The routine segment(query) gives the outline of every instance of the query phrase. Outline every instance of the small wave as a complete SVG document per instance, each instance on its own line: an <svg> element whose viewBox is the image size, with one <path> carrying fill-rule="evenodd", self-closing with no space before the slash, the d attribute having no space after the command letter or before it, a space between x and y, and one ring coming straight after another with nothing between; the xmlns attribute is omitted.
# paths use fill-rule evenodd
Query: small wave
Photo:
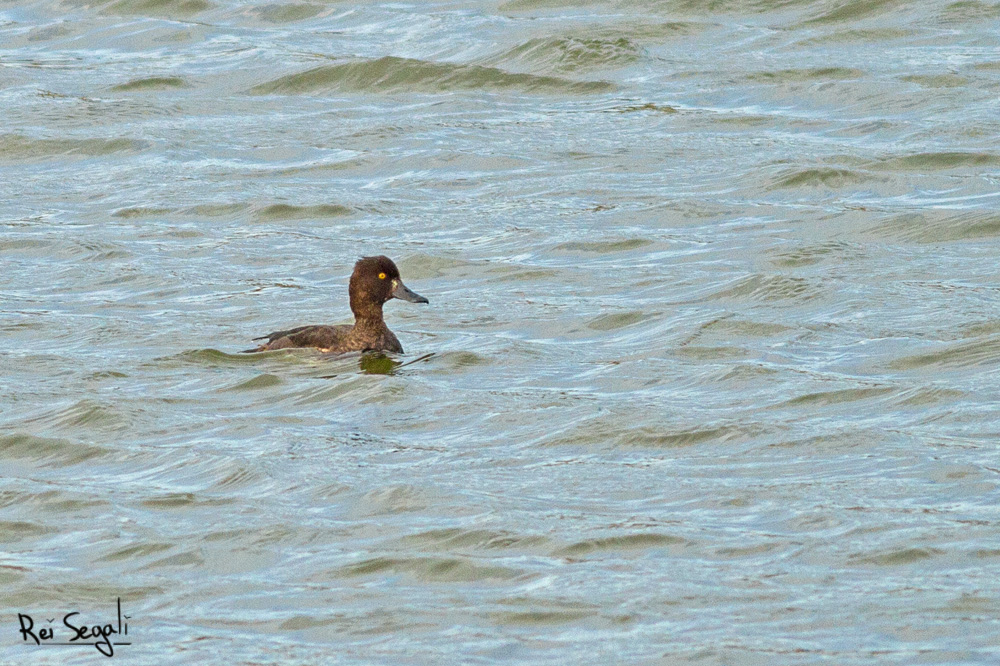
<svg viewBox="0 0 1000 666"><path fill-rule="evenodd" d="M900 77L900 80L918 84L919 85L930 88L946 88L963 87L968 85L972 82L967 78L956 74L946 73L947 74L925 75L910 75Z"/></svg>
<svg viewBox="0 0 1000 666"><path fill-rule="evenodd" d="M771 182L771 189L780 189L806 187L823 187L836 189L851 185L861 184L873 180L872 176L862 172L842 168L822 167L795 169L787 171Z"/></svg>
<svg viewBox="0 0 1000 666"><path fill-rule="evenodd" d="M533 72L539 69L560 72L568 72L613 66L623 66L638 60L642 52L636 44L626 37L620 37L611 39L567 37L547 37L531 39L513 48L490 60L490 64L501 63L508 65L514 62L531 64Z"/></svg>
<svg viewBox="0 0 1000 666"><path fill-rule="evenodd" d="M142 15L162 17L187 17L211 9L214 5L206 0L117 0L104 7L102 13L108 14L131 15Z"/></svg>
<svg viewBox="0 0 1000 666"><path fill-rule="evenodd" d="M961 327L962 336L967 338L972 337L978 337L1000 333L1000 320L996 319L989 319L978 322L969 324Z"/></svg>
<svg viewBox="0 0 1000 666"><path fill-rule="evenodd" d="M666 4L672 11L685 12L692 12L698 14L703 14L707 12L744 13L750 12L757 13L776 11L789 7L810 3L815 0L708 0L668 0ZM649 4L644 0L631 0L631 4L639 5L644 7Z"/></svg>
<svg viewBox="0 0 1000 666"><path fill-rule="evenodd" d="M469 369L489 365L493 363L492 359L475 353L470 351L446 351L435 354L431 366L431 371L444 373L463 372Z"/></svg>
<svg viewBox="0 0 1000 666"><path fill-rule="evenodd" d="M637 533L628 535L607 537L580 541L559 549L552 554L556 556L570 556L574 557L597 552L616 552L680 546L690 544L689 540L672 535L655 533Z"/></svg>
<svg viewBox="0 0 1000 666"><path fill-rule="evenodd" d="M936 243L1000 237L1000 213L986 211L968 212L959 212L944 210L933 210L925 212L896 215L881 223L874 231L877 235L894 239L919 243Z"/></svg>
<svg viewBox="0 0 1000 666"><path fill-rule="evenodd" d="M105 261L128 258L132 256L129 251L114 243L94 241L75 241L59 243L58 247L53 247L48 256L53 259L67 257L76 258L83 261Z"/></svg>
<svg viewBox="0 0 1000 666"><path fill-rule="evenodd" d="M557 77L510 73L493 67L431 62L388 56L378 59L323 66L280 78L251 88L251 94L307 94L341 90L364 92L432 92L467 89L484 90L516 89L526 92L581 94L608 92L614 88L613 84L601 81L577 82Z"/></svg>
<svg viewBox="0 0 1000 666"><path fill-rule="evenodd" d="M880 28L836 30L827 34L820 34L800 40L797 44L805 47L828 44L861 43L867 44L878 43L884 43L894 40L900 40L910 38L917 34L917 30L889 27Z"/></svg>
<svg viewBox="0 0 1000 666"><path fill-rule="evenodd" d="M630 312L614 313L600 316L587 322L587 327L592 330L599 331L609 331L624 328L639 323L648 317L641 311L628 311Z"/></svg>
<svg viewBox="0 0 1000 666"><path fill-rule="evenodd" d="M146 142L126 138L104 139L34 139L16 134L0 135L0 160L22 160L45 159L67 156L94 157L118 153L139 152L148 147Z"/></svg>
<svg viewBox="0 0 1000 666"><path fill-rule="evenodd" d="M676 448L711 443L717 444L746 439L754 435L757 428L740 426L731 424L713 425L690 428L667 425L659 426L631 426L633 419L622 418L619 422L604 418L591 420L568 433L542 441L542 446L597 446L637 448Z"/></svg>
<svg viewBox="0 0 1000 666"><path fill-rule="evenodd" d="M399 484L384 487L370 491L359 498L354 510L355 514L361 516L377 516L397 514L423 510L435 503L440 497L432 490L409 484Z"/></svg>
<svg viewBox="0 0 1000 666"><path fill-rule="evenodd" d="M115 549L96 559L97 562L132 561L163 552L173 547L170 543L143 542Z"/></svg>
<svg viewBox="0 0 1000 666"><path fill-rule="evenodd" d="M776 408L795 407L799 406L818 407L872 399L896 392L896 389L885 387L873 387L869 388L857 388L827 391L804 394L785 401L773 406Z"/></svg>
<svg viewBox="0 0 1000 666"><path fill-rule="evenodd" d="M266 357L269 361L273 361L276 357L294 357L294 351L286 350L266 354L255 354L229 353L210 348L186 351L173 356L160 358L156 361L172 361L176 360L210 366L241 365L253 365L259 363ZM242 344L249 346L246 342Z"/></svg>
<svg viewBox="0 0 1000 666"><path fill-rule="evenodd" d="M14 583L22 581L28 571L28 569L24 567L8 565L0 565L0 585L7 587Z"/></svg>
<svg viewBox="0 0 1000 666"><path fill-rule="evenodd" d="M98 499L84 494L72 493L59 490L47 490L36 493L12 491L0 494L0 507L12 506L16 505L22 508L31 507L32 511L39 511L49 513L78 513L88 510L94 510L98 507L110 507L110 503L104 499Z"/></svg>
<svg viewBox="0 0 1000 666"><path fill-rule="evenodd" d="M59 467L79 464L97 458L109 455L111 451L103 447L60 439L44 438L26 434L14 434L0 437L0 460L13 460L34 463L44 466Z"/></svg>
<svg viewBox="0 0 1000 666"><path fill-rule="evenodd" d="M270 4L252 8L249 13L264 22L276 24L291 23L305 20L315 17L324 11L324 6L306 3L283 3L281 4Z"/></svg>
<svg viewBox="0 0 1000 666"><path fill-rule="evenodd" d="M547 269L522 269L514 267L505 267L493 270L490 272L500 275L489 280L496 282L521 282L536 283L540 281L549 280L558 276L559 274L557 270Z"/></svg>
<svg viewBox="0 0 1000 666"><path fill-rule="evenodd" d="M121 431L129 427L128 418L116 408L85 399L79 401L64 409L54 410L34 418L30 422L34 425L74 430L81 429L95 429L101 431Z"/></svg>
<svg viewBox="0 0 1000 666"><path fill-rule="evenodd" d="M675 355L693 360L708 361L712 360L745 358L750 355L747 350L743 348L732 346L726 346L684 345L675 350Z"/></svg>
<svg viewBox="0 0 1000 666"><path fill-rule="evenodd" d="M732 341L734 337L768 338L781 335L796 329L783 324L732 318L727 316L715 319L699 326L698 330L686 340L683 344L710 337L725 341Z"/></svg>
<svg viewBox="0 0 1000 666"><path fill-rule="evenodd" d="M580 252L601 254L630 251L651 245L653 241L647 239L636 238L629 239L587 242L567 242L559 244L553 248L556 251L569 252Z"/></svg>
<svg viewBox="0 0 1000 666"><path fill-rule="evenodd" d="M115 576L113 581L102 577L93 576L81 582L59 580L54 582L36 581L29 587L17 591L17 599L27 607L38 606L46 607L51 605L64 603L65 599L70 598L82 604L106 604L108 599L115 599L118 595L135 603L149 599L162 597L166 592L164 588L153 586L133 586L125 584L121 578Z"/></svg>
<svg viewBox="0 0 1000 666"><path fill-rule="evenodd" d="M770 302L794 301L799 302L813 299L822 295L824 291L820 281L782 275L771 275L755 274L739 280L734 284L711 294L707 299L712 300L762 301Z"/></svg>
<svg viewBox="0 0 1000 666"><path fill-rule="evenodd" d="M993 167L1000 166L1000 156L994 153L978 152L935 152L921 153L885 158L874 165L888 170L909 171L944 170L957 169L969 167Z"/></svg>
<svg viewBox="0 0 1000 666"><path fill-rule="evenodd" d="M764 82L773 82L777 83L811 81L846 80L859 79L865 77L865 72L861 69L837 67L826 67L824 68L789 69L774 71L767 71L752 73L746 77L749 81Z"/></svg>
<svg viewBox="0 0 1000 666"><path fill-rule="evenodd" d="M573 623L585 619L600 616L600 610L594 609L592 610L541 610L519 611L507 611L490 613L489 617L497 624L505 626L543 626Z"/></svg>
<svg viewBox="0 0 1000 666"><path fill-rule="evenodd" d="M144 207L131 207L116 210L111 216L115 218L126 219L137 219L153 217L162 217L173 213L175 210L168 208Z"/></svg>
<svg viewBox="0 0 1000 666"><path fill-rule="evenodd" d="M849 563L855 565L898 566L908 565L930 559L943 554L940 549L930 548L902 548L871 554L854 554L849 559Z"/></svg>
<svg viewBox="0 0 1000 666"><path fill-rule="evenodd" d="M325 204L300 206L287 204L272 204L255 211L253 216L256 221L278 221L341 217L353 214L353 210L349 207L337 204Z"/></svg>
<svg viewBox="0 0 1000 666"><path fill-rule="evenodd" d="M0 253L7 254L15 254L31 256L49 257L52 256L54 248L58 245L57 241L31 238L13 238L9 239L0 239Z"/></svg>
<svg viewBox="0 0 1000 666"><path fill-rule="evenodd" d="M269 480L268 476L256 467L251 467L244 463L236 463L229 461L218 465L218 471L224 473L211 487L215 489L228 491L241 488L245 488L253 484Z"/></svg>
<svg viewBox="0 0 1000 666"><path fill-rule="evenodd" d="M280 386L283 382L281 378L275 375L265 373L222 389L224 391L233 391L237 392L252 391Z"/></svg>
<svg viewBox="0 0 1000 666"><path fill-rule="evenodd" d="M859 245L838 241L832 242L817 244L777 253L771 261L773 265L782 268L795 268L815 265L824 262L841 262L847 259L855 259L863 256L863 251Z"/></svg>
<svg viewBox="0 0 1000 666"><path fill-rule="evenodd" d="M906 392L902 394L893 402L902 407L924 408L929 405L947 402L955 402L967 398L968 394L964 392L952 389L942 388L918 388Z"/></svg>
<svg viewBox="0 0 1000 666"><path fill-rule="evenodd" d="M537 10L556 9L571 7L584 7L599 4L603 4L603 0L509 0L498 7L499 12L520 12Z"/></svg>
<svg viewBox="0 0 1000 666"><path fill-rule="evenodd" d="M1000 18L1000 5L982 2L978 0L961 0L949 4L941 10L939 16L942 23L956 23L975 22Z"/></svg>
<svg viewBox="0 0 1000 666"><path fill-rule="evenodd" d="M149 78L136 79L126 83L117 85L111 88L112 91L121 92L151 91L175 89L190 87L181 77L151 77Z"/></svg>
<svg viewBox="0 0 1000 666"><path fill-rule="evenodd" d="M446 276L453 277L466 277L479 274L483 267L483 263L465 260L449 256L443 256L424 253L416 253L403 258L397 263L406 281L430 279ZM495 269L502 272L509 269L506 265L500 265Z"/></svg>
<svg viewBox="0 0 1000 666"><path fill-rule="evenodd" d="M646 103L621 106L616 106L608 111L625 114L626 113L649 112L671 114L678 113L677 109L668 105L658 104L651 102ZM597 207L594 210L598 212L601 210L607 210L608 208Z"/></svg>
<svg viewBox="0 0 1000 666"><path fill-rule="evenodd" d="M178 509L185 509L199 507L213 507L231 504L235 500L231 498L203 498L189 492L168 493L145 499L140 502L142 506L153 509L167 510Z"/></svg>
<svg viewBox="0 0 1000 666"><path fill-rule="evenodd" d="M22 521L0 521L0 543L12 543L36 539L55 531L50 528L34 523Z"/></svg>
<svg viewBox="0 0 1000 666"><path fill-rule="evenodd" d="M831 23L851 21L886 13L900 6L905 6L904 0L850 0L846 2L821 3L832 5L831 9L810 19L805 23Z"/></svg>
<svg viewBox="0 0 1000 666"><path fill-rule="evenodd" d="M193 550L186 551L174 554L149 563L139 568L140 571L148 571L168 567L202 568L205 563L205 559L200 552Z"/></svg>
<svg viewBox="0 0 1000 666"><path fill-rule="evenodd" d="M428 582L471 582L495 580L508 580L526 577L526 571L496 565L488 566L478 564L466 558L447 557L376 557L342 567L330 573L336 578L378 575L382 576L388 573L411 575L416 580ZM326 577L320 573L321 579Z"/></svg>
<svg viewBox="0 0 1000 666"><path fill-rule="evenodd" d="M364 380L369 371L392 370L383 364L364 363L362 354L354 353L342 355L323 356L317 349L287 349L281 351L295 356L305 362L320 363L329 368L324 377L333 381L304 387L289 395L288 399L297 405L312 405L326 403L376 401L391 401L396 390ZM260 356L268 356L277 352L266 352ZM363 374L356 374L359 367ZM372 372L369 374L382 374L379 372Z"/></svg>
<svg viewBox="0 0 1000 666"><path fill-rule="evenodd" d="M752 558L770 553L783 547L787 548L790 544L789 542L772 542L741 546L736 546L717 548L712 552L718 557L726 559L741 559Z"/></svg>
<svg viewBox="0 0 1000 666"><path fill-rule="evenodd" d="M522 552L526 551L537 552L552 541L548 537L540 535L528 535L524 536L504 531L495 531L483 529L474 530L455 528L445 528L432 530L404 537L399 540L399 545L410 548L418 548L422 550L460 551L493 551L498 550Z"/></svg>
<svg viewBox="0 0 1000 666"><path fill-rule="evenodd" d="M202 216L207 217L234 217L243 213L249 208L249 204L237 203L203 204L184 209L182 213L186 215Z"/></svg>
<svg viewBox="0 0 1000 666"><path fill-rule="evenodd" d="M35 42L55 40L75 33L71 28L64 23L61 23L56 25L52 25L33 28L28 34L27 39L28 42Z"/></svg>
<svg viewBox="0 0 1000 666"><path fill-rule="evenodd" d="M631 40L654 40L660 43L666 38L691 36L702 32L710 28L712 24L707 22L687 21L668 21L651 23L642 22L625 24L615 29L614 33L608 35L608 39L624 31Z"/></svg>
<svg viewBox="0 0 1000 666"><path fill-rule="evenodd" d="M79 259L83 261L107 261L113 259L123 259L133 256L129 251L114 243L95 241L71 240L44 240L32 238L13 238L9 240L0 240L0 254L16 254L24 256L33 256L44 257L48 259Z"/></svg>
<svg viewBox="0 0 1000 666"><path fill-rule="evenodd" d="M951 345L939 350L906 356L890 362L889 367L898 370L911 370L928 368L949 369L977 366L995 365L1000 362L1000 337L991 337L987 339L969 341Z"/></svg>

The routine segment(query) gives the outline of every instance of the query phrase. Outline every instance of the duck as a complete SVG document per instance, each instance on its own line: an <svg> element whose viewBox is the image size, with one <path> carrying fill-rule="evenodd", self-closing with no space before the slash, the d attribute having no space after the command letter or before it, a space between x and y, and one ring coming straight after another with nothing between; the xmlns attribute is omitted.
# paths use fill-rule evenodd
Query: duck
<svg viewBox="0 0 1000 666"><path fill-rule="evenodd" d="M322 352L339 354L350 352L381 351L403 353L403 348L395 334L387 327L383 318L383 305L394 298L413 303L429 303L428 299L412 291L402 282L398 268L390 258L381 255L361 258L355 265L349 283L349 302L356 321L353 325L309 325L273 332L253 340L267 340L254 348L245 350L241 353L251 353L292 348L317 348Z"/></svg>

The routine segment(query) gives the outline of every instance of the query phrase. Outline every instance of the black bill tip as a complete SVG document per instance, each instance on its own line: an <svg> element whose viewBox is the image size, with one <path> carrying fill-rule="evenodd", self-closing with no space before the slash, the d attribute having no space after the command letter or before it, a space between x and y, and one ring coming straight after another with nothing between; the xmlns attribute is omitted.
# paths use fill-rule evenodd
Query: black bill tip
<svg viewBox="0 0 1000 666"><path fill-rule="evenodd" d="M401 282L401 281L397 281L391 293L392 297L402 300L414 303L429 303L428 299L414 292L407 287Z"/></svg>

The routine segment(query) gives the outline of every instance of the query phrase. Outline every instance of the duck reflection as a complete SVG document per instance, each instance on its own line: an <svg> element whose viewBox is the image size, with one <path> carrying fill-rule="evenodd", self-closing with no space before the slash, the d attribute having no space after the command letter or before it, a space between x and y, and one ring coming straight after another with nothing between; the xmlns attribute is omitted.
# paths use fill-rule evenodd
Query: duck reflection
<svg viewBox="0 0 1000 666"><path fill-rule="evenodd" d="M359 368L363 374L393 375L396 368L400 367L404 363L396 361L382 353L378 352L368 352L361 355L359 361Z"/></svg>

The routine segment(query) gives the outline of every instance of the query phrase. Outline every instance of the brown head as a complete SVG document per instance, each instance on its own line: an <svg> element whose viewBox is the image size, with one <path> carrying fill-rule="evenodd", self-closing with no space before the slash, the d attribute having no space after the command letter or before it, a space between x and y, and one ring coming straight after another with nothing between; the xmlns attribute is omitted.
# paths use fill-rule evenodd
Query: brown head
<svg viewBox="0 0 1000 666"><path fill-rule="evenodd" d="M351 309L357 319L382 319L382 307L388 300L395 298L416 303L428 303L427 299L413 292L403 284L397 266L387 257L383 256L363 257L356 263L350 280L349 291Z"/></svg>

